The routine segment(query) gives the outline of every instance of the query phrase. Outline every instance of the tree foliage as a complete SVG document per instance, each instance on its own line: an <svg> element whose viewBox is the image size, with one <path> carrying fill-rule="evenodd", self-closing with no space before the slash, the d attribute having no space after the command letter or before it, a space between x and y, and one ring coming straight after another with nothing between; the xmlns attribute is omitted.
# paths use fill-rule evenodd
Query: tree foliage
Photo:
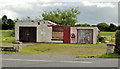
<svg viewBox="0 0 120 69"><path fill-rule="evenodd" d="M120 25L116 28L119 30L120 30Z"/></svg>
<svg viewBox="0 0 120 69"><path fill-rule="evenodd" d="M100 23L96 26L98 27L100 31L108 31L109 27L109 25L105 23Z"/></svg>
<svg viewBox="0 0 120 69"><path fill-rule="evenodd" d="M85 24L87 23L83 24L76 24L76 26L90 26L90 24Z"/></svg>
<svg viewBox="0 0 120 69"><path fill-rule="evenodd" d="M49 12L45 11L42 15L43 19L45 20L49 20L56 23L60 25L70 26L74 26L77 21L77 15L80 14L80 10L79 12L77 8L73 8L69 10L62 10L62 11L59 9L58 9L55 11L51 11Z"/></svg>
<svg viewBox="0 0 120 69"><path fill-rule="evenodd" d="M117 26L111 23L109 27L109 31L113 32L117 30Z"/></svg>
<svg viewBox="0 0 120 69"><path fill-rule="evenodd" d="M11 19L7 19L7 16L5 14L2 18L2 28L3 30L14 29L15 24L13 20Z"/></svg>
<svg viewBox="0 0 120 69"><path fill-rule="evenodd" d="M120 54L120 30L117 30L116 33L115 37L116 35L116 44L115 49L115 53Z"/></svg>
<svg viewBox="0 0 120 69"><path fill-rule="evenodd" d="M15 24L13 20L12 19L8 19L7 22L9 30L10 29L14 29Z"/></svg>
<svg viewBox="0 0 120 69"><path fill-rule="evenodd" d="M5 24L7 23L7 16L5 14L2 18L2 23Z"/></svg>

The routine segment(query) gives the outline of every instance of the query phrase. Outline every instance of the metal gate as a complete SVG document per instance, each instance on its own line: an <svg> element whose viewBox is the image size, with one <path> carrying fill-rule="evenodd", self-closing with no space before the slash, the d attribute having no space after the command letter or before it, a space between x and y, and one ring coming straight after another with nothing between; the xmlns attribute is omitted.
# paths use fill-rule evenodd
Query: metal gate
<svg viewBox="0 0 120 69"><path fill-rule="evenodd" d="M36 29L37 31L36 27L19 27L19 40L23 42L36 42Z"/></svg>
<svg viewBox="0 0 120 69"><path fill-rule="evenodd" d="M77 31L78 33L78 43L85 44L92 44L93 42L93 30L91 29L87 29L83 30L79 30Z"/></svg>

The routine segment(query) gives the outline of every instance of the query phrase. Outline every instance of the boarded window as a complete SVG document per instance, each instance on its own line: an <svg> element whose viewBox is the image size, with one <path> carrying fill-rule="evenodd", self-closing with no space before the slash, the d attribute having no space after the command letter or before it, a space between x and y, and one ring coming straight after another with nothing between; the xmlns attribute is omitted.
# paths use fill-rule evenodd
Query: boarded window
<svg viewBox="0 0 120 69"><path fill-rule="evenodd" d="M62 26L61 27L59 26L57 27L52 27L52 40L63 40L63 32L64 30Z"/></svg>

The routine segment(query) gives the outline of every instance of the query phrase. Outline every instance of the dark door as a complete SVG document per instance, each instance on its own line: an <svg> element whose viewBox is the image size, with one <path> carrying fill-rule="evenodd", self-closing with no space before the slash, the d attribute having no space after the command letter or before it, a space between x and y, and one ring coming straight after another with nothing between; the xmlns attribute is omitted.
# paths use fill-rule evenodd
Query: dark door
<svg viewBox="0 0 120 69"><path fill-rule="evenodd" d="M78 43L88 44L92 44L93 42L93 30L89 29L91 30L88 29L86 30L78 30Z"/></svg>
<svg viewBox="0 0 120 69"><path fill-rule="evenodd" d="M36 42L36 29L37 31L36 27L20 27L19 30L19 40L23 42Z"/></svg>

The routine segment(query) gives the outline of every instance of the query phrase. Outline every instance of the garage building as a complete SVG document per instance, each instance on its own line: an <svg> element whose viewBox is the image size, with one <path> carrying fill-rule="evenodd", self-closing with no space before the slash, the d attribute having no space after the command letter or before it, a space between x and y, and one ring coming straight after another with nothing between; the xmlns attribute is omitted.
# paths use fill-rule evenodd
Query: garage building
<svg viewBox="0 0 120 69"><path fill-rule="evenodd" d="M73 43L88 44L96 44L97 42L98 31L99 31L97 27L95 26L85 26L87 27L83 26L85 27L81 26L61 26L54 23L50 21L44 20L37 22L31 21L33 22L25 21L27 22L23 21L25 22L21 21L17 22L15 26L15 40L18 40L24 42L50 42L65 43Z"/></svg>

